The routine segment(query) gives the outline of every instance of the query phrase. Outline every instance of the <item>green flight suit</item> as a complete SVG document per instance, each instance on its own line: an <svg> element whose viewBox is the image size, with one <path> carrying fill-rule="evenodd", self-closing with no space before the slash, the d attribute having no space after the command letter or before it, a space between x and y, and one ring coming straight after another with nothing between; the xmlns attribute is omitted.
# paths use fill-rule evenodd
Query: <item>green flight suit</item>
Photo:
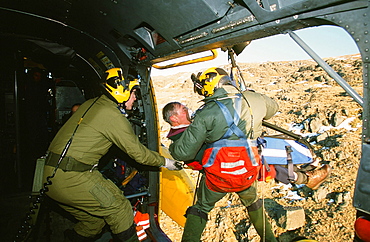
<svg viewBox="0 0 370 242"><path fill-rule="evenodd" d="M57 155L61 154L66 144L71 137L82 115L89 109L74 135L72 143L67 152L66 157L94 168L98 163L100 158L107 153L112 144L116 145L139 163L154 166L163 166L166 160L156 152L150 150L140 143L133 131L131 125L127 119L117 108L117 104L103 94L92 106L94 99L88 100L75 112L56 135L49 147L49 151ZM49 188L47 195L58 202L62 208L71 213L79 221L74 228L77 233L85 237L92 237L100 233L107 222L114 234L118 234L128 229L133 223L133 212L130 202L124 197L122 192L112 181L105 179L97 169L82 171L69 171L58 169ZM53 173L54 167L49 165L45 165L44 172L44 180Z"/></svg>
<svg viewBox="0 0 370 242"><path fill-rule="evenodd" d="M233 98L238 92L232 85L225 85L220 88L216 89L213 95L204 99L205 105L201 110L197 112L193 121L189 126L176 141L170 145L169 149L173 157L178 160L193 160L204 143L212 143L222 138L229 127L221 110L216 103L210 100L217 99L225 105L234 116ZM248 101L243 100L240 116L240 120L237 125L239 129L251 139L255 139L261 135L262 131L262 120L271 118L278 111L278 103L265 95L250 91L246 91L242 93ZM206 186L204 176L199 186L196 204L187 210L187 219L184 230L182 241L199 241L207 220L207 216L217 201L221 199L226 193L220 193L211 190ZM248 213L253 216L253 225L266 224L266 231L261 225L259 229L261 238L266 241L275 242L275 238L268 221L264 222L264 212L263 208L259 208L257 213L250 212L248 207ZM255 181L250 187L242 191L237 192L242 203L247 207L253 204L258 200L257 191L257 182ZM234 133L229 139L238 139Z"/></svg>

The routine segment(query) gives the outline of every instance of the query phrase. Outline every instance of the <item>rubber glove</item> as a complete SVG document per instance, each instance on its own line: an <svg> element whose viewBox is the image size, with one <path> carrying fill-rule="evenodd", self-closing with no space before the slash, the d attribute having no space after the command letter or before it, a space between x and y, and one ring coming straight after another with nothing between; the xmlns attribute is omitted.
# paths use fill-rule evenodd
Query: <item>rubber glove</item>
<svg viewBox="0 0 370 242"><path fill-rule="evenodd" d="M161 166L167 168L169 170L179 170L183 169L183 167L182 163L176 160L168 159L170 158L165 158L165 165Z"/></svg>

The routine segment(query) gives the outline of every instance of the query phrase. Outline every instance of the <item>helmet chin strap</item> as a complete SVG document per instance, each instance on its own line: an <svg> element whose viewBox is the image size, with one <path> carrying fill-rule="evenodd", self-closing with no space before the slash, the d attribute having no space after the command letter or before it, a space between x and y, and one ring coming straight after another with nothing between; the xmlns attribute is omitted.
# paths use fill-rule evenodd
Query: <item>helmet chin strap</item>
<svg viewBox="0 0 370 242"><path fill-rule="evenodd" d="M221 81L219 81L215 86L214 91L219 88L220 88L224 85L228 83L221 83Z"/></svg>
<svg viewBox="0 0 370 242"><path fill-rule="evenodd" d="M235 86L235 81L232 80L229 75L225 75L221 77L219 81L217 86L220 87L223 85L227 85L227 84Z"/></svg>
<svg viewBox="0 0 370 242"><path fill-rule="evenodd" d="M125 102L121 102L123 103L117 103L117 105L121 108L125 109Z"/></svg>
<svg viewBox="0 0 370 242"><path fill-rule="evenodd" d="M121 103L118 103L118 108L121 113L121 114L126 115L127 113L126 114L126 109L125 102Z"/></svg>

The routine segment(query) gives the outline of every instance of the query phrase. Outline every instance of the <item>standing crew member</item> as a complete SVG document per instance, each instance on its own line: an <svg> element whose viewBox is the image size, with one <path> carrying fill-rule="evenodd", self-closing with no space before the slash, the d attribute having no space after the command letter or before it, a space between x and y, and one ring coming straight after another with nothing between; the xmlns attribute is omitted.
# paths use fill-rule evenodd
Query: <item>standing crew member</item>
<svg viewBox="0 0 370 242"><path fill-rule="evenodd" d="M122 113L124 109L131 110L136 97L135 92L139 86L136 80L127 82L123 77L121 68L114 68L107 71L107 76L103 84L105 93L97 98L91 99L82 104L76 112L59 131L50 145L44 172L44 180L53 173L59 159L65 150L67 142L73 137L72 142L65 156L59 165L48 191L47 195L58 202L60 206L75 217L79 222L75 225L73 230L67 230L64 235L71 241L94 241L101 232L105 224L109 225L113 235L113 241L138 241L133 220L133 211L129 200L124 197L122 191L111 181L104 178L96 168L101 157L108 152L109 148L114 144L139 163L152 166L165 167L171 170L181 169L180 163L176 161L162 157L157 153L146 148L139 140L133 131L130 123Z"/></svg>
<svg viewBox="0 0 370 242"><path fill-rule="evenodd" d="M186 214L187 218L183 234L182 241L199 241L206 224L209 213L217 202L229 192L236 192L240 198L242 203L247 207L249 216L257 231L263 241L276 241L269 222L263 209L262 204L257 195L257 184L256 180L261 162L256 145L256 138L260 136L262 131L262 120L271 118L278 111L278 104L273 100L265 95L250 91L244 91L241 96L235 86L231 85L231 80L226 71L220 68L211 68L196 76L192 73L192 79L194 83L194 91L204 96L204 107L196 113L194 120L184 132L179 139L170 145L170 151L174 158L181 160L192 160L205 142L208 147L204 153L202 160L205 173L201 180L197 195L197 201L195 205L187 209Z"/></svg>

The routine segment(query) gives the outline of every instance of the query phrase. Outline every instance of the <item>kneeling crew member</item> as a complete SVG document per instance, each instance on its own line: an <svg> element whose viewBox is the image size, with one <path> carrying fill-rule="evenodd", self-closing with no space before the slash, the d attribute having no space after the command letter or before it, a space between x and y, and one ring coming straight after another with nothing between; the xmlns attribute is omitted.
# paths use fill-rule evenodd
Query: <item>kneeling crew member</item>
<svg viewBox="0 0 370 242"><path fill-rule="evenodd" d="M96 98L86 101L66 123L59 131L50 145L44 172L44 180L52 174L68 141L73 136L72 142L64 158L61 162L53 178L47 195L58 202L60 206L75 217L79 222L75 225L73 230L67 230L65 236L72 241L94 241L101 232L104 226L108 224L113 234L113 241L138 241L133 220L133 211L129 200L124 197L122 191L111 181L104 178L96 168L101 157L108 152L109 148L114 144L139 163L152 166L165 167L172 170L182 169L179 162L162 157L156 152L150 150L140 143L138 138L133 131L130 123L122 113L121 107L128 110L132 109L133 104L136 99L135 93L139 83L135 80L125 83L121 68L114 68L107 71L107 77L103 83L105 90L104 94Z"/></svg>

